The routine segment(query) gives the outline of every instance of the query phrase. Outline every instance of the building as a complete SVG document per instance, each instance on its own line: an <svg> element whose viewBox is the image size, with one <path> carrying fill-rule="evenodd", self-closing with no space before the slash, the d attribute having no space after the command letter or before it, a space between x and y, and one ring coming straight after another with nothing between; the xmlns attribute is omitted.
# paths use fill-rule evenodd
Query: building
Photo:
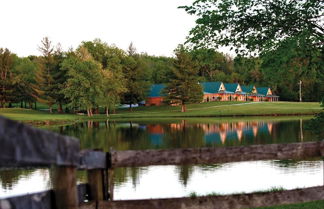
<svg viewBox="0 0 324 209"><path fill-rule="evenodd" d="M219 101L256 101L254 102L263 101L270 101L270 102L279 100L279 96L274 95L269 87L257 87L254 85L242 86L238 83L225 83L218 81L213 82L202 82L200 83L203 89L203 93L204 93L202 102ZM158 106L163 104L163 89L167 86L163 84L155 84L152 85L145 103L146 106Z"/></svg>
<svg viewBox="0 0 324 209"><path fill-rule="evenodd" d="M257 87L257 91L259 95L260 94L262 97L262 101L267 101L271 102L280 100L279 99L279 96L275 95L274 96L270 88L268 87Z"/></svg>
<svg viewBox="0 0 324 209"><path fill-rule="evenodd" d="M258 102L256 101L261 101L263 96L260 93L259 95L256 87L257 86L251 85L247 86L241 86L242 90L246 93L247 99L246 101L253 101Z"/></svg>
<svg viewBox="0 0 324 209"><path fill-rule="evenodd" d="M200 83L202 86L204 94L203 99L204 102L215 101L226 101L227 97L228 97L230 92L227 92L223 83L221 82L204 82Z"/></svg>
<svg viewBox="0 0 324 209"><path fill-rule="evenodd" d="M239 83L224 83L226 91L230 92L230 95L229 100L225 100L228 101L247 101L246 94L247 93L243 92L241 87Z"/></svg>
<svg viewBox="0 0 324 209"><path fill-rule="evenodd" d="M148 106L158 106L162 105L163 99L163 94L162 90L167 86L163 84L153 84L146 99L145 105Z"/></svg>

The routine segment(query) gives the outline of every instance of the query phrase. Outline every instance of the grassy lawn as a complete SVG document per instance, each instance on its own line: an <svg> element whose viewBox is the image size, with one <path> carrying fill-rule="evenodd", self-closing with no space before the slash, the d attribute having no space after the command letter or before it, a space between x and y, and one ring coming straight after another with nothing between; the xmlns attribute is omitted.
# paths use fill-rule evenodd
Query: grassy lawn
<svg viewBox="0 0 324 209"><path fill-rule="evenodd" d="M126 110L119 111L114 117L181 117L206 117L229 116L241 116L274 115L291 115L314 114L320 112L322 108L321 108L319 103L313 102L315 103L302 102L304 103L290 102L262 102L258 103L252 102L211 102L207 103L188 105L187 107L188 111L184 113L180 113L180 107L161 106L159 107L144 107L134 108L133 112Z"/></svg>
<svg viewBox="0 0 324 209"><path fill-rule="evenodd" d="M322 201L316 201L304 203L298 204L284 205L278 206L266 207L256 208L259 209L323 209L324 207L324 200L320 200Z"/></svg>
<svg viewBox="0 0 324 209"><path fill-rule="evenodd" d="M198 117L237 116L262 116L285 115L301 115L314 114L323 110L317 102L310 103L284 102L276 102L272 103L266 102L257 103L249 102L210 102L207 103L187 105L188 112L182 113L180 111L180 107L162 106L133 108L132 112L127 109L119 109L116 114L109 116L109 118L114 119L131 118L144 119L146 118L152 120L152 118ZM51 121L49 122L57 121L76 121L92 119L96 120L107 119L107 117L103 114L93 116L95 117L90 118L85 115L67 114L56 114L58 113L51 114L46 111L40 111L18 108L5 108L0 110L0 115L16 120L23 121Z"/></svg>

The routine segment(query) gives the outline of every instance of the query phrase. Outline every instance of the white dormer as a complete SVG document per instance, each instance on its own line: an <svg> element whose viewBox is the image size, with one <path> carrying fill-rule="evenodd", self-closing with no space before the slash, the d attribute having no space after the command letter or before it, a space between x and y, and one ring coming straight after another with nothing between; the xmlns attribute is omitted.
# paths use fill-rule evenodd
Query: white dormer
<svg viewBox="0 0 324 209"><path fill-rule="evenodd" d="M236 90L236 92L242 92L242 90L240 84L238 84Z"/></svg>
<svg viewBox="0 0 324 209"><path fill-rule="evenodd" d="M225 87L223 83L221 83L219 90L220 91L225 91Z"/></svg>

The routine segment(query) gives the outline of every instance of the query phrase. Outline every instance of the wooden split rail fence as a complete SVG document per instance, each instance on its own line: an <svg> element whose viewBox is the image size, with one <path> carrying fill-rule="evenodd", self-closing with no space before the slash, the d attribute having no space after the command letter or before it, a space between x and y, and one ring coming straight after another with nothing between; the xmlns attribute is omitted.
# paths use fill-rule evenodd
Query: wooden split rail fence
<svg viewBox="0 0 324 209"><path fill-rule="evenodd" d="M0 209L95 209L99 208L126 209L187 209L191 208L218 209L227 209L246 208L312 201L317 200L324 200L324 186L275 192L217 196L199 197L121 201L114 201L110 199L113 191L108 192L114 176L110 174L114 168L123 167L158 165L206 164L245 161L265 160L304 159L324 156L324 141L301 143L244 146L240 147L184 149L162 150L128 151L113 151L109 153L92 150L80 150L80 145L78 140L72 137L64 136L51 132L34 128L11 120L0 117L0 168L51 167L53 172L53 190L4 199L0 199ZM76 173L77 169L87 170L88 176L88 184L76 185Z"/></svg>

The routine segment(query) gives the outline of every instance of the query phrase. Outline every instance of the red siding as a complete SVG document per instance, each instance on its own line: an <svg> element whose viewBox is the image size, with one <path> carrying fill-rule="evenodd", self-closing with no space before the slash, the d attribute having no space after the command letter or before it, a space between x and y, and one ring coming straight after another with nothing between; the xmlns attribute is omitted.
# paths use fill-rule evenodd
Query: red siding
<svg viewBox="0 0 324 209"><path fill-rule="evenodd" d="M146 103L145 106L158 106L162 105L163 99L162 97L150 97L146 99Z"/></svg>

